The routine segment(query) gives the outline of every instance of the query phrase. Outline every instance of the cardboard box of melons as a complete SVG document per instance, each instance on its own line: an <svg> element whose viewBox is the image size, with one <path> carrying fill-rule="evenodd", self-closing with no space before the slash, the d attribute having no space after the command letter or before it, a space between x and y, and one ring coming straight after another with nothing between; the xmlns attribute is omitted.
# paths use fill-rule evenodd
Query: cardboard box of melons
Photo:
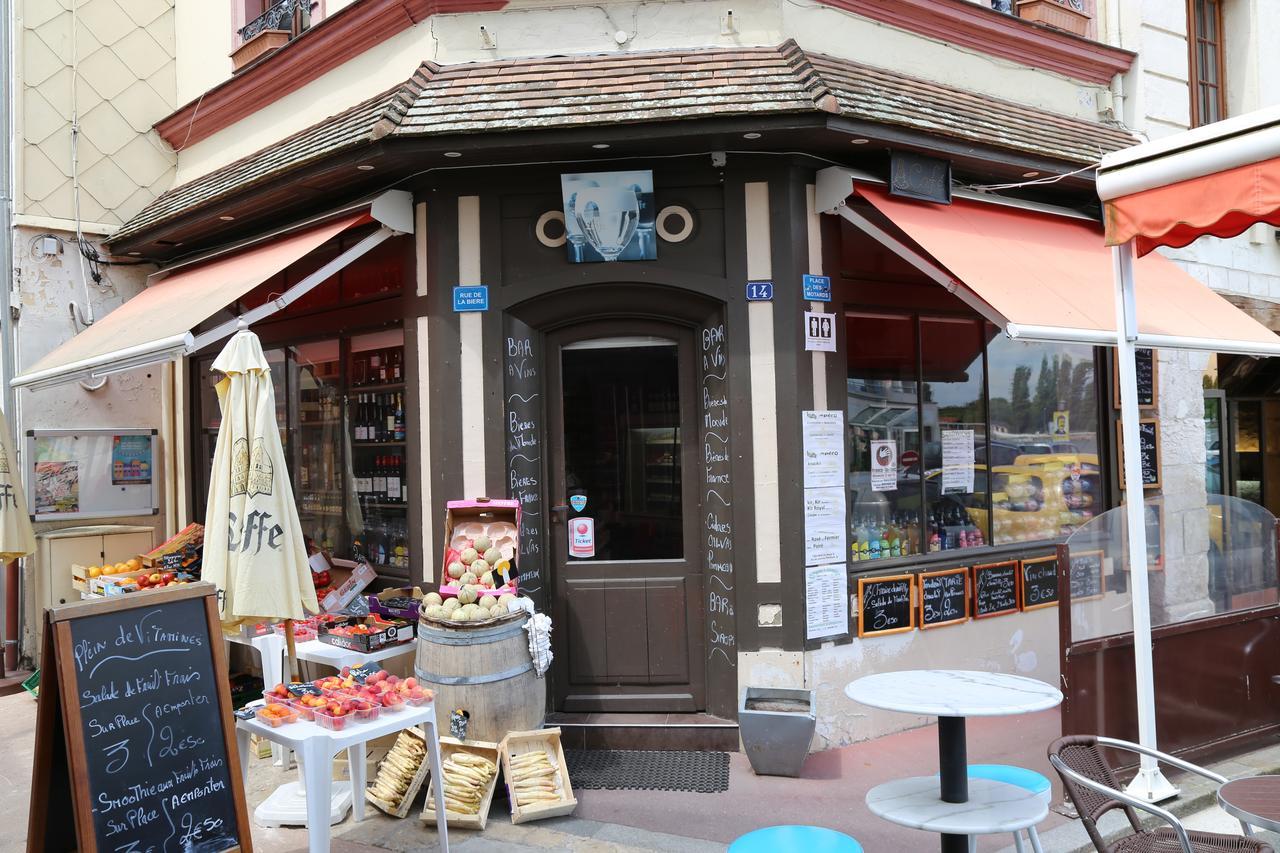
<svg viewBox="0 0 1280 853"><path fill-rule="evenodd" d="M517 562L519 550L520 503L515 500L501 500L479 497L474 500L447 501L444 528L444 550L439 591L445 597L456 596L464 586L476 586L495 596L517 593Z"/></svg>

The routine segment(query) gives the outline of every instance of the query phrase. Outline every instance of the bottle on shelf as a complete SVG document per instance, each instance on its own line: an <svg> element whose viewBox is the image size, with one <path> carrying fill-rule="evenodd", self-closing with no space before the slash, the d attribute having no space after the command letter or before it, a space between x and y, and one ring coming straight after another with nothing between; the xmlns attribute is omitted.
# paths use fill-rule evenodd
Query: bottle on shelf
<svg viewBox="0 0 1280 853"><path fill-rule="evenodd" d="M404 441L406 437L406 431L404 413L403 396L402 392L395 395L396 399L394 418L394 424L393 437L395 441Z"/></svg>
<svg viewBox="0 0 1280 853"><path fill-rule="evenodd" d="M384 465L384 457L378 455L375 460L372 476L372 482L371 497L374 502L380 500L379 495L385 495L386 491L386 475Z"/></svg>
<svg viewBox="0 0 1280 853"><path fill-rule="evenodd" d="M385 495L382 499L389 503L399 503L401 492L401 479L399 467L400 457L396 456L389 456L387 470Z"/></svg>
<svg viewBox="0 0 1280 853"><path fill-rule="evenodd" d="M400 348L391 350L391 381L396 382L401 382L403 378L402 364L403 356L403 348Z"/></svg>
<svg viewBox="0 0 1280 853"><path fill-rule="evenodd" d="M383 430L380 440L385 441L389 441L393 440L396 432L396 422L397 418L396 409L394 402L395 395L385 394L384 397L383 420Z"/></svg>
<svg viewBox="0 0 1280 853"><path fill-rule="evenodd" d="M370 352L368 359L368 369L367 373L368 379L368 384L375 384L380 381L379 377L381 370L381 357L380 352L375 350Z"/></svg>

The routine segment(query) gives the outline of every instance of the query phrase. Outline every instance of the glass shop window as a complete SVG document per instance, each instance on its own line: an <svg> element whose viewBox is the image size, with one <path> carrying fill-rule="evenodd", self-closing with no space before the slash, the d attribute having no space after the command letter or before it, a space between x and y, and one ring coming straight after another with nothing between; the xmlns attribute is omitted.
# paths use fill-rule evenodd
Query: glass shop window
<svg viewBox="0 0 1280 853"><path fill-rule="evenodd" d="M850 543L857 561L1030 541L1050 541L1064 537L1102 508L1103 484L1098 455L1099 426L1094 349L1090 347L1012 342L989 324L971 317L923 316L905 312L860 311L847 314Z"/></svg>

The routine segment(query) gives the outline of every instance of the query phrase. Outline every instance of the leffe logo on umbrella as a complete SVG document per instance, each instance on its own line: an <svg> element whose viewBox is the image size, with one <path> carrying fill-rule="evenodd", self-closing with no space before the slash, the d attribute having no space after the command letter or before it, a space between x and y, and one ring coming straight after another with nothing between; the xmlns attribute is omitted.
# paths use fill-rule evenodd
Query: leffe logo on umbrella
<svg viewBox="0 0 1280 853"><path fill-rule="evenodd" d="M233 497L246 494L251 498L261 495L272 495L274 464L262 438L254 439L250 455L248 439L240 438L235 441L233 449L231 484ZM274 523L272 514L266 510L255 509L246 514L242 527L235 512L229 512L228 551L261 552L264 542L270 550L281 550L284 530L279 524Z"/></svg>
<svg viewBox="0 0 1280 853"><path fill-rule="evenodd" d="M251 457L250 457L248 439L240 438L234 442L231 479L231 497L247 494L250 498L259 495L271 495L273 491L273 479L274 465L261 437L254 439Z"/></svg>

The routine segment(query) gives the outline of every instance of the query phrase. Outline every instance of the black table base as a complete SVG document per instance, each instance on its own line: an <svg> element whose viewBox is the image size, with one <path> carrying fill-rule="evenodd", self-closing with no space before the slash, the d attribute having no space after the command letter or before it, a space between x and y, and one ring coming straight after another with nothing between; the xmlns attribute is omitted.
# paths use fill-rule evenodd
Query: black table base
<svg viewBox="0 0 1280 853"><path fill-rule="evenodd" d="M938 717L938 730L941 797L944 802L963 803L968 801L967 747L965 717ZM968 853L969 846L968 837L963 835L942 834L941 839L941 853Z"/></svg>

